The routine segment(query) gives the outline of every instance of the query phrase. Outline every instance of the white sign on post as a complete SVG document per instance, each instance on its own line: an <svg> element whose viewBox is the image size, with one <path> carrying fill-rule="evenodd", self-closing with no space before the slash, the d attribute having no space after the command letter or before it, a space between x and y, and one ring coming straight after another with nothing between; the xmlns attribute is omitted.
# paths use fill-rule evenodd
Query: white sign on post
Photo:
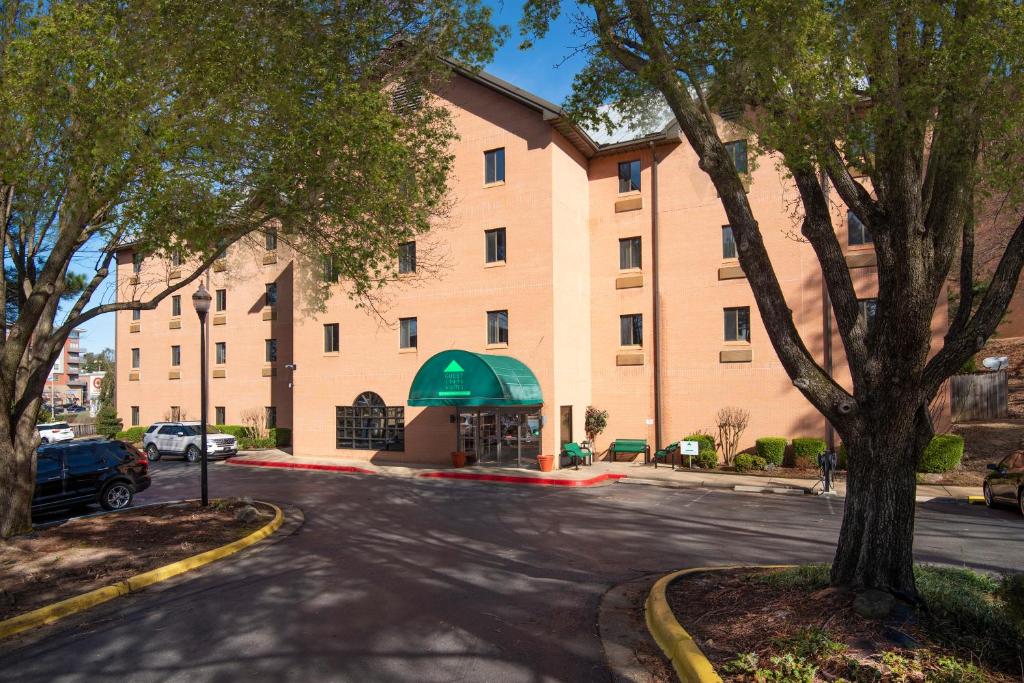
<svg viewBox="0 0 1024 683"><path fill-rule="evenodd" d="M699 454L699 442L695 441L680 441L680 451L682 455L695 456Z"/></svg>

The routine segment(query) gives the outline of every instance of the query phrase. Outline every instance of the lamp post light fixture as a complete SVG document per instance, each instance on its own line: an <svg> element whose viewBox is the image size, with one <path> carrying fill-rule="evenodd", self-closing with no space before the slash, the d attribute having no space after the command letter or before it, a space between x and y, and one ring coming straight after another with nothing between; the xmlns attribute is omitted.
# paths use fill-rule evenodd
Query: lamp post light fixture
<svg viewBox="0 0 1024 683"><path fill-rule="evenodd" d="M198 316L200 325L200 381L201 403L200 413L201 417L201 441L200 445L201 453L201 503L203 507L208 506L208 477L207 436L208 402L207 395L208 391L206 321L212 297L201 282L199 287L192 296L193 305Z"/></svg>

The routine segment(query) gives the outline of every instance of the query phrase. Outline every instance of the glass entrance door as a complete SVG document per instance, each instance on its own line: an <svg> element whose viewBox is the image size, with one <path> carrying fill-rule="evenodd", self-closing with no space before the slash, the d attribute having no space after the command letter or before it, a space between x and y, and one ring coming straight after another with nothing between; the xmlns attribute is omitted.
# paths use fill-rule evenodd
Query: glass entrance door
<svg viewBox="0 0 1024 683"><path fill-rule="evenodd" d="M497 412L483 410L477 413L477 461L484 464L499 464L501 460L498 433Z"/></svg>
<svg viewBox="0 0 1024 683"><path fill-rule="evenodd" d="M534 462L541 448L541 423L539 410L480 408L460 410L458 422L460 449L466 452L468 461L484 464L496 464L506 466L526 466Z"/></svg>

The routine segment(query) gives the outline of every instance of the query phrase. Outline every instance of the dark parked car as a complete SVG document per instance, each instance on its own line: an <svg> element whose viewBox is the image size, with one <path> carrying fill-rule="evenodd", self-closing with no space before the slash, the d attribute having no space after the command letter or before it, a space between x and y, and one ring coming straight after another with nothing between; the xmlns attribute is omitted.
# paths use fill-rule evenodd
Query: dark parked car
<svg viewBox="0 0 1024 683"><path fill-rule="evenodd" d="M1014 504L1024 516L1024 451L1019 451L1006 457L999 464L989 464L988 469L993 470L987 475L983 486L983 490L986 504L990 507L1002 503Z"/></svg>
<svg viewBox="0 0 1024 683"><path fill-rule="evenodd" d="M151 483L146 455L134 446L121 441L97 439L41 446L38 450L36 487L32 505L33 512L76 506L97 502L106 510L124 509L130 505L135 494L148 488Z"/></svg>

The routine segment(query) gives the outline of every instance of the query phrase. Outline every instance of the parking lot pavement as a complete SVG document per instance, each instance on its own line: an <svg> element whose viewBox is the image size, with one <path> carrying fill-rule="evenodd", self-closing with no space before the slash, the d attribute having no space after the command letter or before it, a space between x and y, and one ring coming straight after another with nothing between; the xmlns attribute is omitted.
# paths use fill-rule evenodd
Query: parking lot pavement
<svg viewBox="0 0 1024 683"><path fill-rule="evenodd" d="M832 555L842 513L842 501L623 484L591 489L547 488L236 467L217 464L210 467L211 496L247 495L302 507L307 521L296 533L257 553L210 567L174 589L127 597L113 610L51 628L28 647L0 649L2 678L22 682L116 680L139 681L349 681L610 681L597 632L596 613L600 597L611 585L645 573L701 565L733 563L827 561ZM1019 570L1024 552L1024 522L1015 513L947 503L918 505L917 554L920 561L964 564L991 571ZM169 460L154 465L154 487L137 497L139 504L198 495L199 467Z"/></svg>

